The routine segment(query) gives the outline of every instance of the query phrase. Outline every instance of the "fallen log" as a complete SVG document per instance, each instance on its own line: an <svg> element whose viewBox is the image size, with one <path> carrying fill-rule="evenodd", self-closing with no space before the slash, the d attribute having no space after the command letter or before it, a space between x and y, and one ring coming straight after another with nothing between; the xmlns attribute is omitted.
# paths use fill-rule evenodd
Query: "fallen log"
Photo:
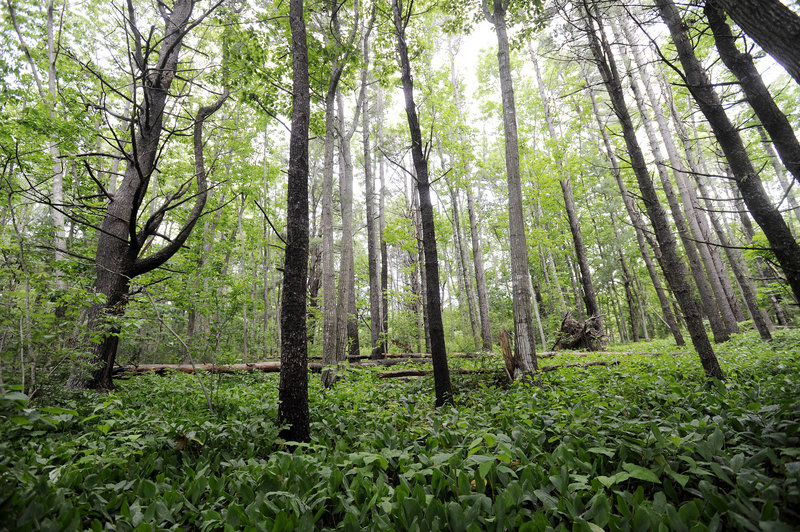
<svg viewBox="0 0 800 532"><path fill-rule="evenodd" d="M486 356L490 357L498 355L495 353L474 353L454 352L452 353L447 353L447 358L478 358ZM384 356L387 358L429 358L433 355L429 353L389 353ZM358 358L368 358L368 356L359 355ZM348 357L352 359L356 357Z"/></svg>
<svg viewBox="0 0 800 532"><path fill-rule="evenodd" d="M423 363L429 363L433 360L430 358L418 358L399 358L375 360L355 361L351 361L351 365L355 366L364 367L387 366L391 366L401 364L408 362Z"/></svg>
<svg viewBox="0 0 800 532"><path fill-rule="evenodd" d="M280 371L281 362L277 361L270 361L268 362L259 362L244 364L196 364L193 366L190 364L151 364L125 365L115 366L112 371L112 375L115 376L126 373L131 374L142 374L151 372L163 374L169 371L181 372L190 374L196 371L203 371L213 373L223 373L248 372L258 371L265 372L276 372ZM317 373L321 372L322 364L318 363L309 363L308 366L311 371Z"/></svg>
<svg viewBox="0 0 800 532"><path fill-rule="evenodd" d="M384 379L386 378L409 377L420 377L434 374L432 369L407 369L405 370L396 370L381 372L377 374L378 378ZM497 373L498 369L470 369L450 368L450 373L464 374L487 373Z"/></svg>
<svg viewBox="0 0 800 532"><path fill-rule="evenodd" d="M594 362L578 363L574 363L559 365L555 365L539 367L541 372L547 372L565 368L576 367L606 366L611 365L617 365L621 362L617 361L592 361Z"/></svg>

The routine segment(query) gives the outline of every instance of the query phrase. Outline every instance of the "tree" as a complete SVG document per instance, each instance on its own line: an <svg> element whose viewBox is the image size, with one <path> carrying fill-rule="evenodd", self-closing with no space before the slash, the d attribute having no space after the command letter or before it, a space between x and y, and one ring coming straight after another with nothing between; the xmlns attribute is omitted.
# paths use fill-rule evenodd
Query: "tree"
<svg viewBox="0 0 800 532"><path fill-rule="evenodd" d="M452 401L452 392L446 355L446 349L441 311L441 302L438 257L435 233L433 209L431 201L427 154L423 149L421 133L414 97L414 88L406 38L406 28L412 15L413 1L409 2L408 8L404 8L402 0L392 0L392 10L394 29L397 40L397 52L399 57L406 112L412 144L411 148L414 165L416 185L419 196L419 210L423 233L422 243L424 248L426 283L425 289L428 311L428 317L437 407Z"/></svg>
<svg viewBox="0 0 800 532"><path fill-rule="evenodd" d="M379 268L380 256L380 245L379 240L380 232L378 215L376 213L376 190L370 139L370 101L366 92L370 61L370 32L366 31L363 41L362 56L364 63L361 74L361 83L364 96L361 100L362 108L362 139L364 159L365 203L367 236L368 267L370 311L370 356L377 359L381 353L381 336L383 332L383 311L381 299L381 284ZM367 27L371 28L375 16L374 7Z"/></svg>
<svg viewBox="0 0 800 532"><path fill-rule="evenodd" d="M529 264L525 222L523 212L519 149L516 113L506 23L506 13L510 0L492 0L491 11L487 0L482 0L481 5L485 18L494 26L498 43L498 60L503 110L503 121L505 140L505 155L508 191L509 230L511 254L512 284L513 293L512 298L515 334L514 350L515 370L515 379L522 375L538 371L538 366L535 349L535 332L533 326Z"/></svg>
<svg viewBox="0 0 800 532"><path fill-rule="evenodd" d="M720 283L712 283L713 273L710 255L705 247L698 229L693 233L687 223L686 218L693 220L690 214L685 218L679 204L668 171L668 166L662 155L660 142L655 132L636 79L630 74L630 85L640 112L650 147L655 159L657 171L676 227L688 259L689 268L700 296L700 304L706 317L708 318L714 338L717 343L727 341L737 325L731 311L727 313L728 319L723 320L720 311L723 307L724 297ZM708 274L703 271L703 257ZM679 176L675 166L673 166L673 174Z"/></svg>
<svg viewBox="0 0 800 532"><path fill-rule="evenodd" d="M670 0L656 0L656 5L664 21L668 27L680 61L684 70L682 74L689 90L709 123L729 164L735 180L749 211L766 236L778 262L783 270L789 285L796 298L800 300L800 248L781 214L771 201L764 188L761 180L752 163L739 133L730 120L706 73L696 56L684 28L684 23L674 3Z"/></svg>
<svg viewBox="0 0 800 532"><path fill-rule="evenodd" d="M292 72L292 120L289 155L287 202L287 233L285 249L283 291L281 317L281 362L279 390L278 424L286 426L281 434L285 439L300 442L310 442L308 399L308 370L306 318L306 290L309 241L308 166L308 139L310 120L310 92L308 68L308 53L304 15L303 0L290 0L289 17L291 32Z"/></svg>
<svg viewBox="0 0 800 532"><path fill-rule="evenodd" d="M478 308L478 313L480 321L482 348L487 351L491 350L492 344L491 325L489 319L489 309L484 268L483 250L477 221L476 204L471 184L472 174L472 165L468 159L464 163L464 179L467 184L465 190L467 197L467 208L469 217L470 235L476 283ZM457 115L457 123L462 150L470 149L469 140L465 131L466 127L463 105L461 99L460 85L455 66L455 53L451 48L450 53L450 82Z"/></svg>
<svg viewBox="0 0 800 532"><path fill-rule="evenodd" d="M214 6L190 23L195 0L176 0L171 10L163 7L164 31L161 39L144 39L142 31L137 26L133 3L129 0L126 30L132 44L129 54L133 67L134 94L130 97L135 106L130 123L131 145L129 151L120 146L127 160L125 172L116 193L108 205L100 228L95 263L96 275L94 290L101 300L88 309L88 367L79 367L68 382L71 387L109 388L113 386L111 375L119 340L119 325L115 319L123 314L128 300L131 279L164 265L183 246L203 211L207 195L206 172L203 155L204 142L202 135L204 121L221 107L229 94L226 89L213 105L200 107L193 121L194 175L197 185L193 208L180 229L164 246L147 256L142 256L150 240L160 235L159 229L165 216L189 190L184 186L151 214L140 229L138 225L140 209L152 177L157 170L158 157L162 148L161 137L167 112L166 106L171 85L178 74L179 55L185 35L213 10Z"/></svg>
<svg viewBox="0 0 800 532"><path fill-rule="evenodd" d="M739 81L748 101L770 137L785 166L794 177L796 182L800 185L800 145L793 129L786 116L778 107L769 92L755 66L751 55L738 50L736 40L727 23L717 0L706 0L705 13L712 31L717 49L723 62ZM800 24L797 35L800 40Z"/></svg>
<svg viewBox="0 0 800 532"><path fill-rule="evenodd" d="M800 50L797 45L800 40L800 16L778 0L713 0L706 3L711 4L717 2L736 23L742 29L779 63L784 66L791 76L800 84Z"/></svg>
<svg viewBox="0 0 800 532"><path fill-rule="evenodd" d="M692 295L686 278L687 274L685 265L677 254L675 238L671 231L667 217L653 184L628 110L615 60L603 31L600 18L593 13L593 9L587 1L583 0L582 5L586 18L585 23L586 31L592 55L599 70L613 107L621 126L631 165L637 180L644 204L652 225L662 256L661 263L664 274L683 312L692 341L707 375L721 380L724 376L707 335L698 306Z"/></svg>
<svg viewBox="0 0 800 532"><path fill-rule="evenodd" d="M340 80L352 51L352 45L358 32L359 7L357 1L354 2L354 19L351 31L346 40L341 36L339 14L341 6L336 2L330 1L325 3L328 9L331 30L328 38L334 41L331 45L333 49L329 76L325 96L325 126L321 222L322 244L323 336L323 365L328 366L336 364L338 360L339 345L344 346L340 339L343 333L346 339L346 330L347 294L347 272L340 272L339 292L341 292L340 303L337 311L337 299L334 262L333 197L333 188L335 133L335 102ZM326 367L321 376L323 384L327 387L333 383L335 373L333 369ZM348 259L346 249L341 260L346 269Z"/></svg>
<svg viewBox="0 0 800 532"><path fill-rule="evenodd" d="M56 63L57 55L57 46L54 26L55 0L49 0L47 4L47 18L46 25L48 69L47 69L47 91L46 92L40 79L39 70L24 40L16 19L16 12L12 0L8 0L7 4L11 21L14 29L32 72L38 93L43 103L51 109L50 118L55 119L58 104ZM64 208L65 208L63 183L64 181L65 167L61 160L58 144L54 132L53 139L49 145L49 152L52 159L53 169L53 182L50 209L54 231L53 244L56 267L54 272L57 291L64 293L67 286L58 263L66 259L65 234L64 227L65 223ZM56 315L61 318L65 317L63 305L56 305Z"/></svg>

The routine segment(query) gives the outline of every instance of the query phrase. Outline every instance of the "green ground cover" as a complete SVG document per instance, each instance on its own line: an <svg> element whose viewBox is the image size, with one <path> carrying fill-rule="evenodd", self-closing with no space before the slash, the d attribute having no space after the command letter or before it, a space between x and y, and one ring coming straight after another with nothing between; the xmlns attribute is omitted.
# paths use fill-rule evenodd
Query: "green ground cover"
<svg viewBox="0 0 800 532"><path fill-rule="evenodd" d="M332 390L322 390L315 375L310 389L313 443L289 453L276 428L277 374L224 375L214 378L215 412L211 414L192 375L142 376L119 382L113 394L50 395L33 404L14 391L0 397L0 528L15 530L129 529L276 530L340 529L411 530L792 530L800 527L800 333L782 331L770 345L747 333L717 348L729 381L705 383L696 354L662 341L599 353L596 360L621 360L619 365L561 369L543 374L541 387L502 384L500 359L451 359L451 366L497 368L496 373L452 375L457 404L437 411L433 407L432 378L378 379L375 368L352 368ZM586 361L591 359L567 354L540 361L544 365Z"/></svg>

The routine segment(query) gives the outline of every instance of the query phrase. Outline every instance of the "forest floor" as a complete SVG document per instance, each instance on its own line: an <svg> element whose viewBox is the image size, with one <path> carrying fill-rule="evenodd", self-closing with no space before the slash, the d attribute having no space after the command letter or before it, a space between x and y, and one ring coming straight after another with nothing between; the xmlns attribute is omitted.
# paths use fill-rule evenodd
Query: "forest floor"
<svg viewBox="0 0 800 532"><path fill-rule="evenodd" d="M452 358L450 367L496 371L452 374L456 401L452 407L433 409L433 377L378 379L381 367L350 367L332 389L322 390L317 375L309 375L312 442L291 452L277 436L277 373L250 373L203 376L213 396L214 412L210 412L195 375L143 375L117 382L118 388L109 395L50 393L32 404L18 391L0 397L0 530L136 529L269 530L343 529L348 530L617 530L790 530L800 528L800 331L780 331L769 345L747 332L715 348L728 380L706 382L697 355L665 341L615 347L591 357L566 353L539 360L543 366L602 360L620 362L615 365L564 368L542 373L540 387L505 383L501 357ZM425 367L412 363L394 368Z"/></svg>

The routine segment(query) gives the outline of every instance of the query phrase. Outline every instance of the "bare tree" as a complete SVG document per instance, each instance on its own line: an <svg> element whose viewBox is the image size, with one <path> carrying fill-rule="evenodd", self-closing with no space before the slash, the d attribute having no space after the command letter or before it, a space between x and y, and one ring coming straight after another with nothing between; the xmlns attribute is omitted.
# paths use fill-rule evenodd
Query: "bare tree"
<svg viewBox="0 0 800 532"><path fill-rule="evenodd" d="M183 246L203 212L208 190L203 153L204 143L202 134L204 121L221 107L228 95L227 89L212 105L200 107L193 121L194 175L159 207L154 209L143 225L139 225L140 210L152 177L157 170L158 158L163 146L161 136L165 128L166 106L171 85L178 74L179 55L185 35L199 24L219 3L191 21L195 0L176 0L172 8L159 4L164 26L163 36L159 39L145 39L136 21L133 1L128 1L126 28L132 47L129 52L135 81L132 99L134 110L129 126L131 147L126 151L120 142L120 148L126 157L126 168L116 193L108 205L100 229L95 261L96 275L94 289L100 300L88 310L88 369L85 363L76 369L68 384L74 387L109 388L113 386L111 374L117 351L120 327L117 318L123 314L128 298L131 279L160 267ZM194 179L197 186L193 207L177 234L170 238L158 232L166 214L179 205L193 198L185 198ZM157 237L166 240L166 244L152 254L144 255L150 241Z"/></svg>

